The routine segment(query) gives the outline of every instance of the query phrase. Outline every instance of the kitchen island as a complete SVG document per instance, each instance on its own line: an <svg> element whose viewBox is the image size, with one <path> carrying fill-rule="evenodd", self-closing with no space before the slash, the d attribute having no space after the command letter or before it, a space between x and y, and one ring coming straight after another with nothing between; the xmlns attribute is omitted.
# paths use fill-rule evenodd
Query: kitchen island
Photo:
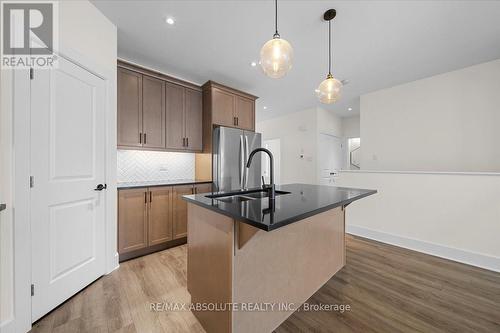
<svg viewBox="0 0 500 333"><path fill-rule="evenodd" d="M187 287L190 294L193 312L207 332L271 332L278 326L338 271L345 265L345 207L354 201L373 194L375 190L356 189L302 184L291 184L276 187L276 200L269 200L265 191L257 189L228 193L208 193L183 196L188 203L188 250Z"/></svg>

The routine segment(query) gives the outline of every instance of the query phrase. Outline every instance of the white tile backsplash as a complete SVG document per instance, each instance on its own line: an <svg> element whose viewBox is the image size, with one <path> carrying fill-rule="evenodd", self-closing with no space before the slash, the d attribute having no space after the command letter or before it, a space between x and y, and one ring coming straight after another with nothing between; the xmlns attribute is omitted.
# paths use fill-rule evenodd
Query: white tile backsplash
<svg viewBox="0 0 500 333"><path fill-rule="evenodd" d="M162 181L182 179L195 179L195 154L191 153L162 152L150 151L125 150L117 150L117 182L124 182Z"/></svg>

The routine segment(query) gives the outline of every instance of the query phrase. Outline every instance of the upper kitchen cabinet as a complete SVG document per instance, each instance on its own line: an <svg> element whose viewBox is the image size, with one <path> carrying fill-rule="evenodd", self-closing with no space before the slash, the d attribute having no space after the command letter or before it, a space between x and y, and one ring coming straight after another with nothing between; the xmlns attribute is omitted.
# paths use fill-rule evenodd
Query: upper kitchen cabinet
<svg viewBox="0 0 500 333"><path fill-rule="evenodd" d="M236 126L241 129L253 131L255 130L255 101L256 100L244 97L238 96L236 98L235 116L236 120Z"/></svg>
<svg viewBox="0 0 500 333"><path fill-rule="evenodd" d="M235 109L235 104L236 96L229 92L213 87L210 92L211 93L212 115L212 123L222 126L236 126Z"/></svg>
<svg viewBox="0 0 500 333"><path fill-rule="evenodd" d="M166 95L167 105L166 109L167 119L166 125L167 131L167 148L174 150L202 151L202 121L203 117L202 106L202 95L201 91L191 89L172 84L166 83Z"/></svg>
<svg viewBox="0 0 500 333"><path fill-rule="evenodd" d="M184 98L184 93L185 89L183 87L173 84L167 83L166 86L166 125L167 148L177 150L181 150L185 148L184 123L184 111L185 107Z"/></svg>
<svg viewBox="0 0 500 333"><path fill-rule="evenodd" d="M222 126L238 128L251 131L255 131L255 101L257 97L246 93L217 83L212 81L208 81L202 86L203 92L203 152L211 152L212 130L214 126Z"/></svg>
<svg viewBox="0 0 500 333"><path fill-rule="evenodd" d="M128 149L176 151L187 151L198 152L202 150L203 125L202 94L199 86L167 76L163 74L139 67L119 60L118 67L118 147Z"/></svg>
<svg viewBox="0 0 500 333"><path fill-rule="evenodd" d="M186 148L190 150L201 151L203 147L202 140L203 123L202 100L202 93L203 92L185 88L185 126Z"/></svg>
<svg viewBox="0 0 500 333"><path fill-rule="evenodd" d="M142 75L133 71L121 68L118 68L118 127L118 139L118 146L137 147L142 147L142 129L143 125L142 106Z"/></svg>
<svg viewBox="0 0 500 333"><path fill-rule="evenodd" d="M146 76L143 76L142 82L143 86L142 100L143 122L143 127L142 141L143 147L156 148L165 148L165 97L165 82L158 79Z"/></svg>

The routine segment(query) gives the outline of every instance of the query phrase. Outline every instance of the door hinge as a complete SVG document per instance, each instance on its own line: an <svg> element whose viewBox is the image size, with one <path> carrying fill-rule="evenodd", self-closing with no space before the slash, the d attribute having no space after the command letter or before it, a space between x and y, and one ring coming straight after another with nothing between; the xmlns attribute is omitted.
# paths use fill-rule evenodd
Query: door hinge
<svg viewBox="0 0 500 333"><path fill-rule="evenodd" d="M30 188L33 188L34 186L34 176L30 176L29 180Z"/></svg>
<svg viewBox="0 0 500 333"><path fill-rule="evenodd" d="M30 67L29 73L31 81L32 80L34 79L34 69Z"/></svg>
<svg viewBox="0 0 500 333"><path fill-rule="evenodd" d="M34 284L31 284L31 296L34 296Z"/></svg>

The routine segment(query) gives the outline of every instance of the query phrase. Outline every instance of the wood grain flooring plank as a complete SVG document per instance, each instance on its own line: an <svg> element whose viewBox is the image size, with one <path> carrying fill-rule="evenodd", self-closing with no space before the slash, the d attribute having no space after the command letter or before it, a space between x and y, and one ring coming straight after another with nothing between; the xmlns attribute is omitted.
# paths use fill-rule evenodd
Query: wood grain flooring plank
<svg viewBox="0 0 500 333"><path fill-rule="evenodd" d="M275 332L333 332L338 333L369 332L433 332L500 332L500 274L417 252L353 236L347 236L346 266L314 294L307 302L314 305L331 304L351 305L350 311L304 311L303 307L294 313L277 328ZM205 332L191 311L152 311L150 304L156 302L176 302L189 304L190 296L186 288L187 262L187 246L183 245L122 263L119 269L99 279L33 325L32 332L42 333L55 332L115 332L132 333L155 332Z"/></svg>

